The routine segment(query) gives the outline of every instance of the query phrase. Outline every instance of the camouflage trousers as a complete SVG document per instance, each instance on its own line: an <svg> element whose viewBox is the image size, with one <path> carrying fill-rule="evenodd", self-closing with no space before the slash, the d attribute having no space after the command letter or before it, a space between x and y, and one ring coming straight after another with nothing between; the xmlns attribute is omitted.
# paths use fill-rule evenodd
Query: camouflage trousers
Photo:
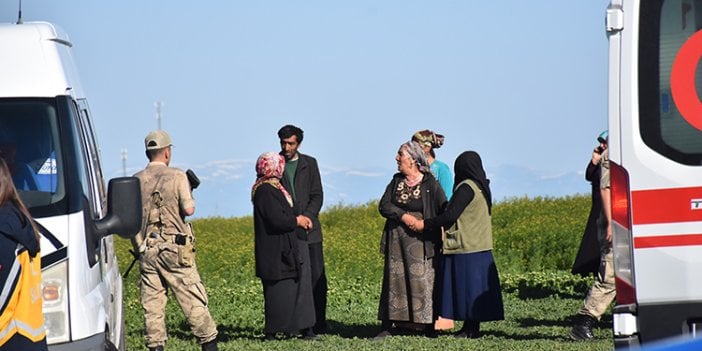
<svg viewBox="0 0 702 351"><path fill-rule="evenodd" d="M145 250L141 257L140 263L141 273L140 278L141 300L145 318L145 339L147 348L166 344L167 337L165 317L168 290L169 288L184 313L192 331L200 345L215 339L217 335L216 325L210 314L208 307L208 299L195 264L185 266L179 263L178 252L178 245L164 242L152 245Z"/></svg>
<svg viewBox="0 0 702 351"><path fill-rule="evenodd" d="M599 320L616 296L615 281L613 262L613 255L611 243L602 249L599 270L594 282L589 291L584 301L583 306L578 312L578 314L587 315Z"/></svg>

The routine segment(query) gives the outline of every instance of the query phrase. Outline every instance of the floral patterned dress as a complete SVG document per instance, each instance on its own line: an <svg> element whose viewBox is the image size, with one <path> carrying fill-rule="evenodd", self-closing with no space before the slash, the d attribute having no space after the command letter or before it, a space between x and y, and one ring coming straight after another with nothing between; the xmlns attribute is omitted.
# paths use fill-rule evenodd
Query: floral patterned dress
<svg viewBox="0 0 702 351"><path fill-rule="evenodd" d="M436 257L426 258L423 234L414 232L401 223L391 227L386 234L384 274L383 283L379 307L379 320L402 321L425 324L434 323L433 293L434 289ZM402 180L394 189L391 200L394 205L421 219L423 211L422 190L422 183L410 187Z"/></svg>

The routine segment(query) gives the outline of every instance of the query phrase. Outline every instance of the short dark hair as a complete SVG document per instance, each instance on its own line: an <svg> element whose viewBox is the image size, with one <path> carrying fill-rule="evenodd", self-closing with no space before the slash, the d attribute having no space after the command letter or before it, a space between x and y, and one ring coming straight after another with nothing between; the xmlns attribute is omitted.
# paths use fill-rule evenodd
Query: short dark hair
<svg viewBox="0 0 702 351"><path fill-rule="evenodd" d="M165 150L169 147L163 147L165 148L158 149L146 150L145 152L147 157L150 161L157 156L165 152Z"/></svg>
<svg viewBox="0 0 702 351"><path fill-rule="evenodd" d="M303 130L296 126L289 124L280 128L277 134L280 139L286 139L291 137L295 135L298 143L302 143L304 134Z"/></svg>

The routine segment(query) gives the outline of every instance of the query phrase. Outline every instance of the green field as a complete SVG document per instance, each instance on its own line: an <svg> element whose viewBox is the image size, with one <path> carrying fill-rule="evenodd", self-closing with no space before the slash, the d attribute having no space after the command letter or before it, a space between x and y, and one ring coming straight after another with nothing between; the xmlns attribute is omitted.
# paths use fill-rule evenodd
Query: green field
<svg viewBox="0 0 702 351"><path fill-rule="evenodd" d="M382 273L382 257L379 252L380 234L384 221L377 212L377 201L354 207L338 206L327 209L321 216L325 239L324 243L326 266L329 282L328 317L332 331L317 341L307 342L298 339L263 342L263 308L262 287L253 270L253 222L251 217L198 219L194 221L198 248L197 263L209 296L210 309L219 327L220 350L447 350L607 350L614 348L611 337L611 318L608 314L595 328L596 341L573 343L566 338L574 315L592 279L581 279L568 273L578 247L590 206L589 195L562 198L520 198L500 202L493 207L495 254L504 292L506 320L483 323L484 337L473 340L457 340L447 333L431 340L419 335L397 336L374 342L372 338L378 331L377 311ZM138 298L138 273L135 269L124 282L125 312L127 323L127 350L143 350L143 317ZM167 321L169 340L166 348L172 350L199 350L178 306L171 300L167 308ZM122 272L131 259L128 240L116 239Z"/></svg>

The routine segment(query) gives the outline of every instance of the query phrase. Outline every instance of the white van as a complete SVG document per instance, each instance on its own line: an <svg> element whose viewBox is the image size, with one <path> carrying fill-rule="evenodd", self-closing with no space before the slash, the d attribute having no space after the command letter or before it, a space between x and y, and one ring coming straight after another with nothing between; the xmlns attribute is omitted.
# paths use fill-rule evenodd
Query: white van
<svg viewBox="0 0 702 351"><path fill-rule="evenodd" d="M141 208L139 184L135 177L114 178L106 191L100 164L99 152L94 135L89 108L71 56L71 43L67 35L58 27L48 23L37 22L20 24L0 24L0 154L9 164L20 196L42 228L41 252L42 256L44 313L49 350L124 350L124 323L122 311L122 283L114 250L112 232L128 237L137 232L141 223Z"/></svg>
<svg viewBox="0 0 702 351"><path fill-rule="evenodd" d="M613 311L613 328L615 347L628 347L674 336L699 336L702 329L702 101L702 71L699 67L702 51L702 0L612 0L606 14L606 25L609 38L609 145L611 164L614 263L616 279L617 301Z"/></svg>

